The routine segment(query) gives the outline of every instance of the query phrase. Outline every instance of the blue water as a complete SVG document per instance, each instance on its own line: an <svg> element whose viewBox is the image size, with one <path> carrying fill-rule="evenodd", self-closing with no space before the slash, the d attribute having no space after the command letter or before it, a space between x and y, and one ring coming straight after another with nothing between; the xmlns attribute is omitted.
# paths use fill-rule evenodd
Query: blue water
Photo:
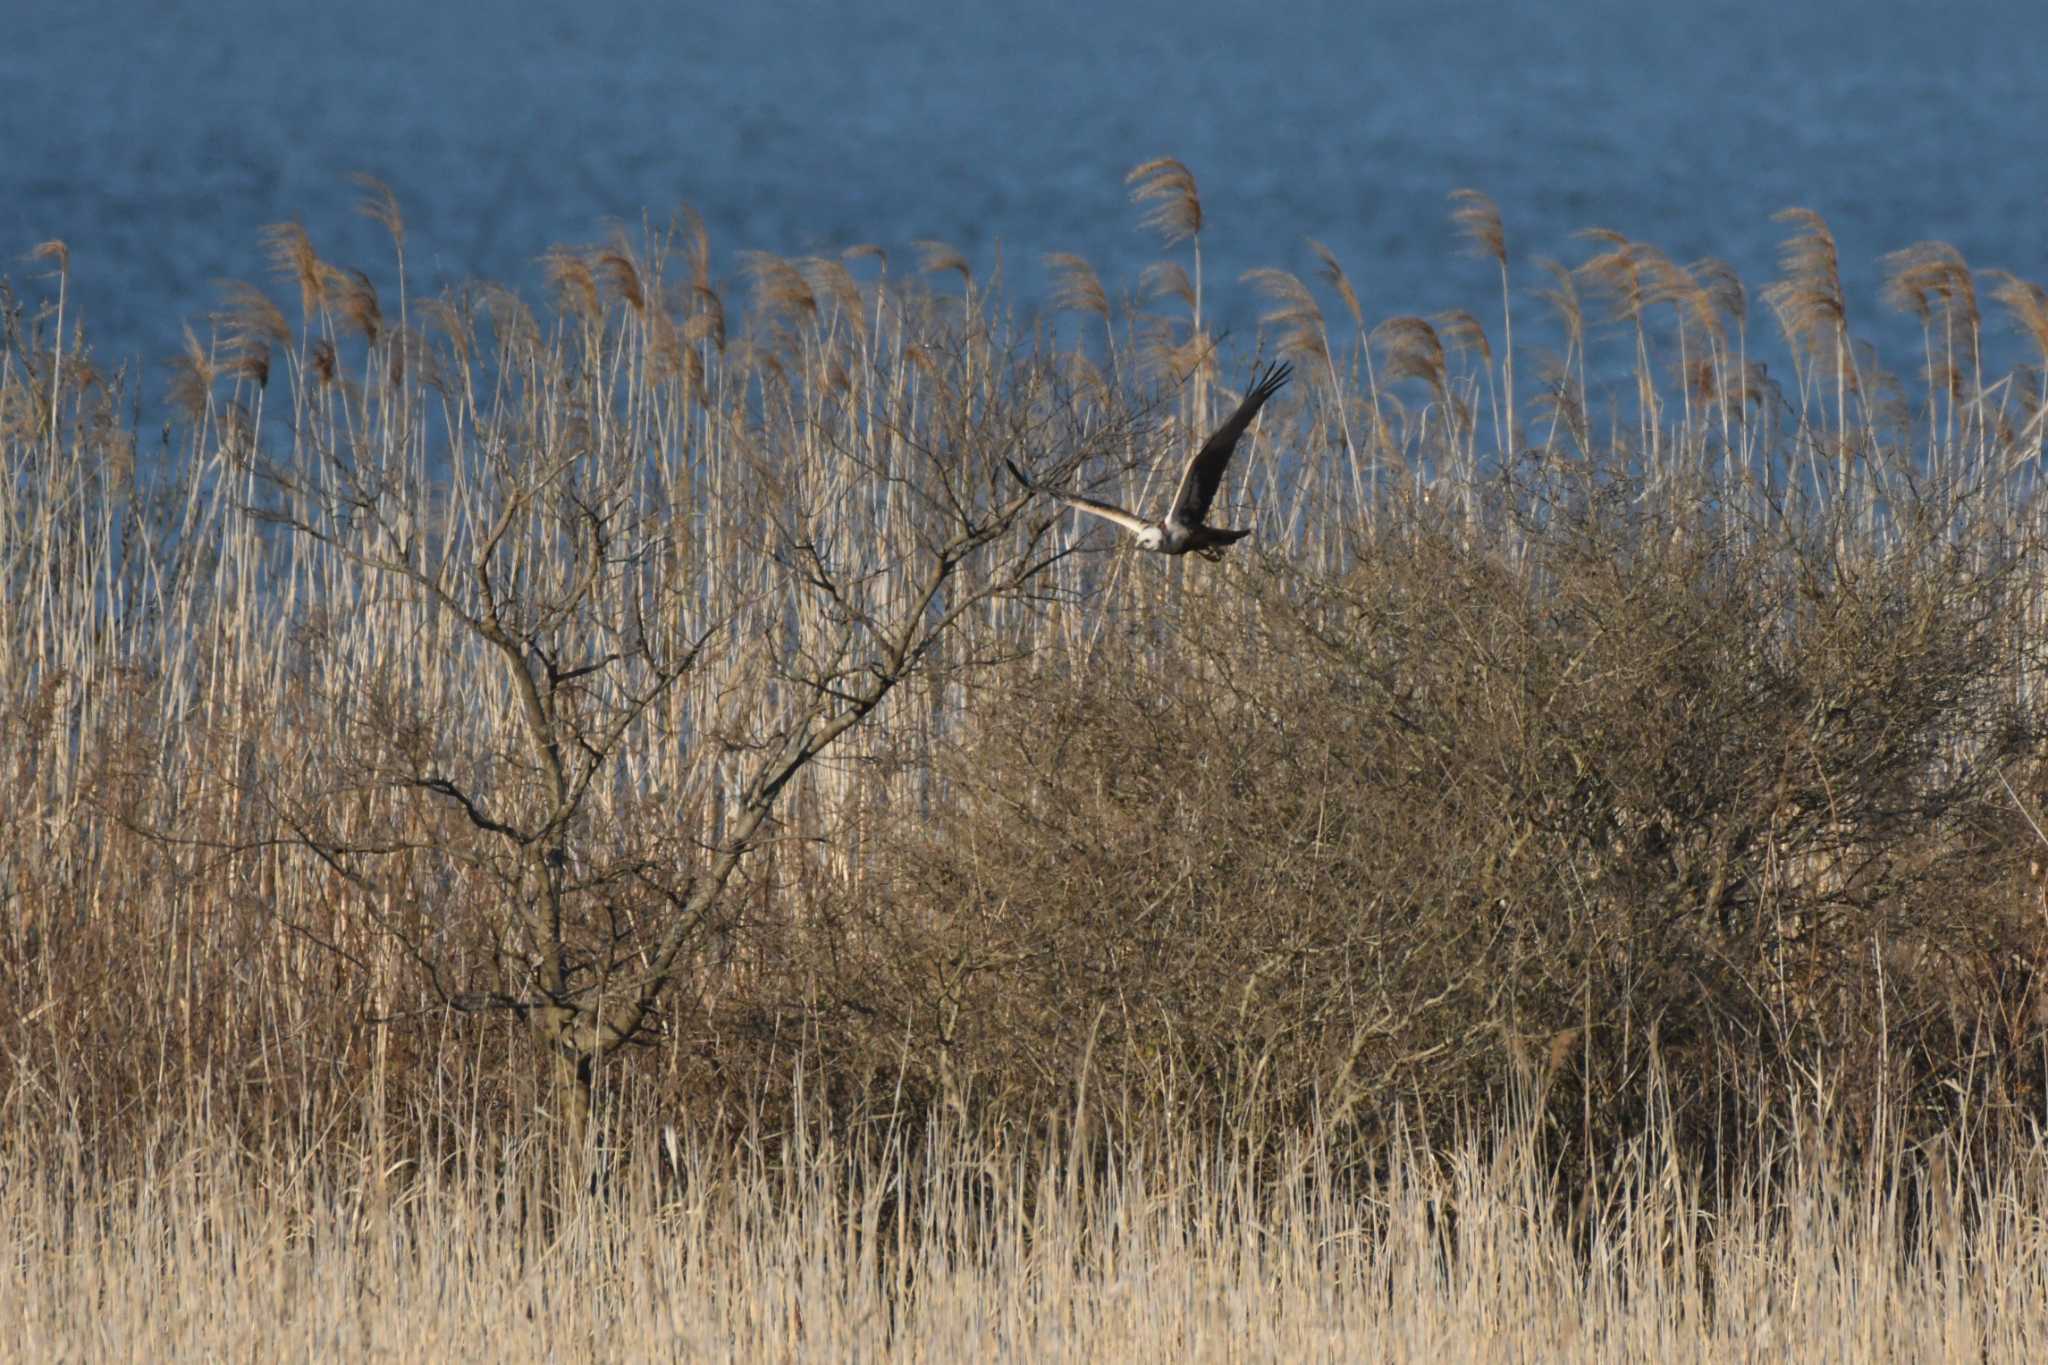
<svg viewBox="0 0 2048 1365"><path fill-rule="evenodd" d="M1951 240L1974 264L2048 276L2048 86L2038 62L2045 17L2022 0L1871 0L1853 5L1424 2L1128 5L949 3L686 5L649 0L266 3L214 0L168 16L149 3L0 1L0 270L34 299L48 288L22 254L50 236L70 243L77 301L102 356L139 358L147 400L186 319L203 322L222 278L268 279L258 230L297 217L326 258L382 270L390 247L355 211L349 171L368 170L394 187L408 219L415 287L482 275L536 291L538 254L689 203L703 214L727 268L742 248L800 254L877 241L907 267L914 238L948 239L987 274L1000 254L1026 302L1041 288L1044 251L1080 251L1122 290L1158 252L1127 200L1122 173L1140 159L1174 154L1201 178L1210 299L1224 319L1249 327L1258 304L1236 277L1256 264L1312 271L1305 237L1327 242L1347 265L1371 315L1491 305L1492 267L1465 254L1445 218L1448 191L1475 185L1500 203L1520 279L1536 286L1535 257L1585 258L1573 230L1599 224L1657 244L1676 259L1721 255L1758 288L1769 280L1782 228L1769 215L1795 203L1821 211L1837 232L1853 309L1877 326L1880 253L1926 237Z"/></svg>

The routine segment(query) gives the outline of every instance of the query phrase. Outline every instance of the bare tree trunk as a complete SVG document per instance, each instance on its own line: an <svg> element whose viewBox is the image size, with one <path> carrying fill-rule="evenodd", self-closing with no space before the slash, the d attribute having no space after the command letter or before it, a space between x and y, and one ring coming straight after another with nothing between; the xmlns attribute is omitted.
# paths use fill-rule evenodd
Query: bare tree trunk
<svg viewBox="0 0 2048 1365"><path fill-rule="evenodd" d="M572 1053L565 1048L565 1041L551 1041L544 1038L543 1042L549 1049L552 1062L550 1073L550 1104L556 1121L558 1153L568 1161L578 1160L587 1149L592 1111L592 1080L594 1068L591 1057Z"/></svg>

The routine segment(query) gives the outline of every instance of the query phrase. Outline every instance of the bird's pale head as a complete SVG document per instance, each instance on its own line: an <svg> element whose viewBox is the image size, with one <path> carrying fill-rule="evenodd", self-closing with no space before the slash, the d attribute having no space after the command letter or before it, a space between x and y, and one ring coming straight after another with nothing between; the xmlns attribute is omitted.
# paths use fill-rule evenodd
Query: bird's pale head
<svg viewBox="0 0 2048 1365"><path fill-rule="evenodd" d="M1156 525L1148 525L1136 533L1136 543L1142 549L1149 551L1159 551L1164 544L1165 534L1163 528Z"/></svg>

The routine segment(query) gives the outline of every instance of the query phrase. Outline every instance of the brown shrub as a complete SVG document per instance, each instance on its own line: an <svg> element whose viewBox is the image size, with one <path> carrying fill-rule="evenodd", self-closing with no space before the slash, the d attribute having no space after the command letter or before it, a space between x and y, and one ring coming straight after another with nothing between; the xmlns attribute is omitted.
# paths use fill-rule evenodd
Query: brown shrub
<svg viewBox="0 0 2048 1365"><path fill-rule="evenodd" d="M1632 491L1570 503L1530 486L1501 499L1525 549L1518 557L1425 530L1382 537L1347 573L1323 580L1273 561L1181 593L1167 616L1105 640L1080 669L1022 667L974 702L967 736L943 767L952 794L925 828L895 830L880 887L863 890L820 974L878 1073L900 1064L930 1089L1029 1115L1069 1103L1084 1069L1111 1103L1183 1119L1343 1120L1373 1134L1404 1110L1445 1124L1529 1081L1545 1092L1563 1137L1601 1148L1641 1131L1659 1086L1697 1137L1732 1136L1822 1060L1850 1131L1866 1132L1886 1099L1906 1113L1952 1115L1958 1096L2039 1095L2041 1026L2030 1006L2044 950L2022 867L2032 838L2000 779L2030 751L2042 719L2016 687L2031 654L2013 556L1959 550L1913 528L1853 565L1834 558L1830 528L1760 528L1742 538L1645 516Z"/></svg>

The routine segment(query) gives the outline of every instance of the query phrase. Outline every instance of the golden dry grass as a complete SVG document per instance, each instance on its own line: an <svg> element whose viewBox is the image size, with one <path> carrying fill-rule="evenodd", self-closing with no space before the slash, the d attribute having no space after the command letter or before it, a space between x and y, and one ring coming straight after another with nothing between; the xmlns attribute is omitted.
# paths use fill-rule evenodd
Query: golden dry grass
<svg viewBox="0 0 2048 1365"><path fill-rule="evenodd" d="M1697 1210L1699 1190L1654 1143L1586 1198L1573 1228L1555 1218L1520 1145L1471 1142L1427 1162L1402 1151L1373 1186L1345 1194L1312 1139L1288 1153L1286 1178L1255 1174L1232 1151L1138 1148L1076 1180L1052 1145L1025 1151L943 1130L913 1159L890 1147L858 1154L796 1134L738 1144L683 1140L641 1150L607 1195L551 1204L543 1164L517 1148L494 1154L490 1179L443 1176L358 1158L336 1169L199 1145L111 1185L93 1185L72 1164L12 1149L0 1174L0 1353L12 1359L752 1360L1293 1361L2039 1360L2048 1348L2048 1153L2035 1145L1991 1178L1944 1158L1892 1158L1880 1182L1827 1154L1789 1162L1782 1181L1734 1190L1711 1216Z"/></svg>

